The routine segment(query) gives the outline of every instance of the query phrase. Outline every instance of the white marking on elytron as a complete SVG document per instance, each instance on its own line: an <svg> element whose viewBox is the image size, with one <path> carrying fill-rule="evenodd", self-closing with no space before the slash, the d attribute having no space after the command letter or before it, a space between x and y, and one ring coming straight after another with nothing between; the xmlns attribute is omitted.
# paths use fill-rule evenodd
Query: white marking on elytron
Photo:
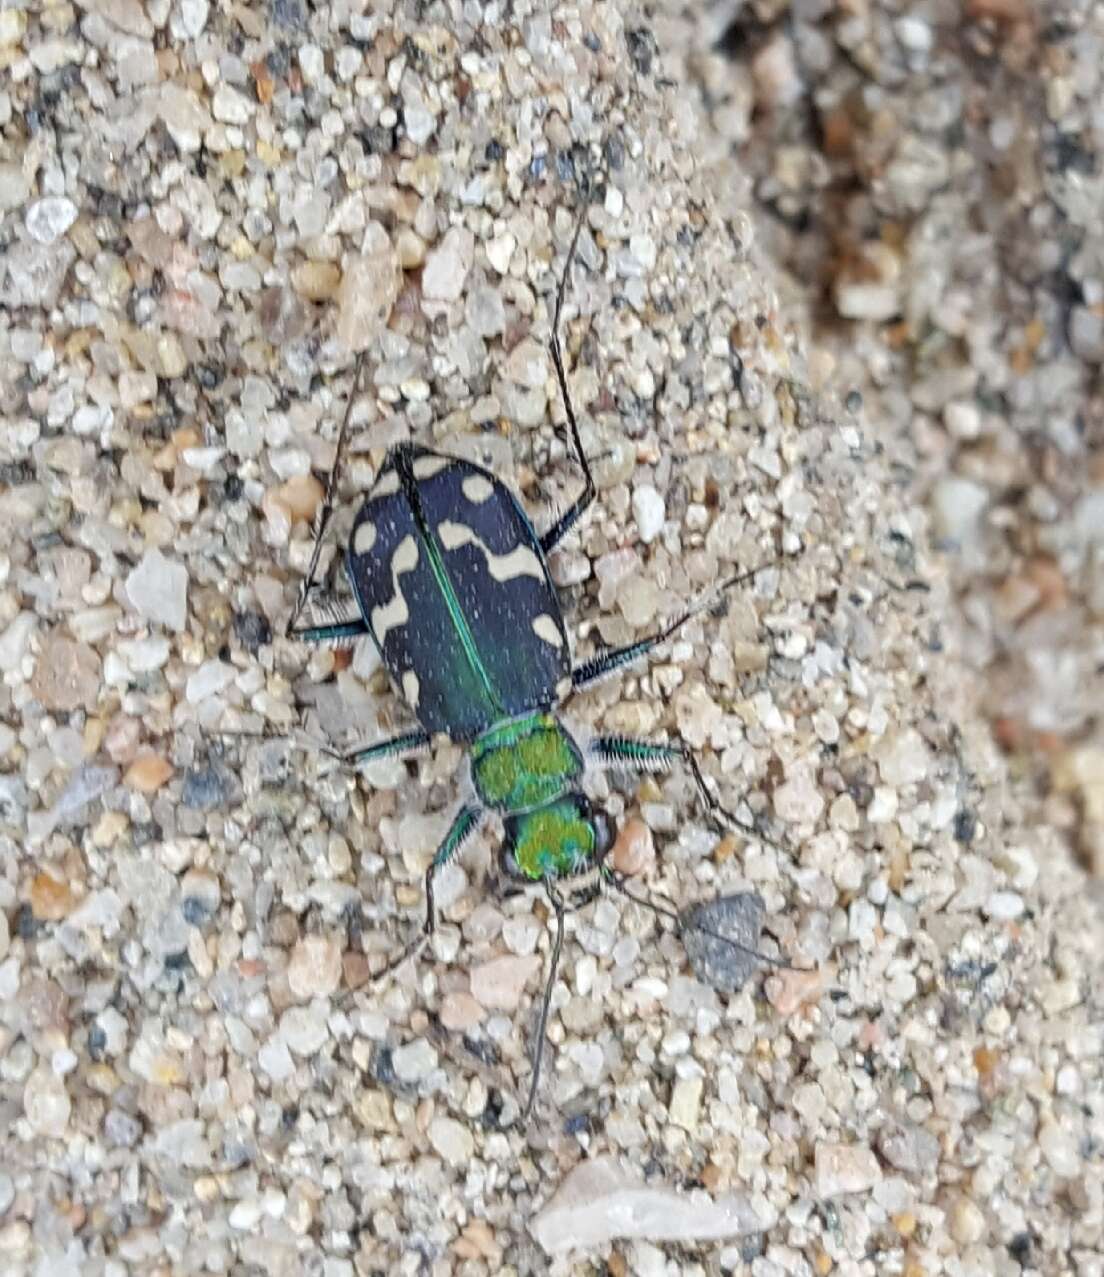
<svg viewBox="0 0 1104 1277"><path fill-rule="evenodd" d="M494 489L493 485L484 475L473 474L464 478L462 482L462 492L467 499L474 504L482 504L492 496Z"/></svg>
<svg viewBox="0 0 1104 1277"><path fill-rule="evenodd" d="M435 455L423 455L416 458L413 463L412 470L415 479L429 479L450 464L451 458Z"/></svg>
<svg viewBox="0 0 1104 1277"><path fill-rule="evenodd" d="M394 494L399 491L399 477L397 471L392 467L382 472L378 477L369 494L370 498L382 497Z"/></svg>
<svg viewBox="0 0 1104 1277"><path fill-rule="evenodd" d="M553 617L545 613L541 613L532 620L532 629L537 636L546 642L556 647L563 647L563 636Z"/></svg>
<svg viewBox="0 0 1104 1277"><path fill-rule="evenodd" d="M420 683L417 674L412 670L406 670L402 676L402 684L404 695L411 706L416 709L418 704L420 689Z"/></svg>
<svg viewBox="0 0 1104 1277"><path fill-rule="evenodd" d="M417 565L419 556L417 543L413 535L408 534L399 544L391 558L391 568L394 590L392 598L384 605L373 608L371 615L371 626L379 645L382 646L389 631L406 623L411 616L398 578L402 573L412 571Z"/></svg>
<svg viewBox="0 0 1104 1277"><path fill-rule="evenodd" d="M375 525L369 520L365 520L356 527L353 540L353 552L358 555L365 555L369 554L377 539L377 533Z"/></svg>
<svg viewBox="0 0 1104 1277"><path fill-rule="evenodd" d="M468 526L446 520L437 525L437 533L444 548L449 551L470 543L477 546L486 558L489 572L494 580L503 582L527 575L543 581L544 573L540 560L531 548L525 545L519 545L505 555L494 554Z"/></svg>

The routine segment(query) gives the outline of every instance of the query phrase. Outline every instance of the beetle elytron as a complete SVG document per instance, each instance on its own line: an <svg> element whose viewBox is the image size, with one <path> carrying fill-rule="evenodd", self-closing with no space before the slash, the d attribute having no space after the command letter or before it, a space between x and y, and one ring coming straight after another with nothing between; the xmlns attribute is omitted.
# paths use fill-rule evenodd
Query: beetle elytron
<svg viewBox="0 0 1104 1277"><path fill-rule="evenodd" d="M705 605L700 602L646 638L573 666L564 618L547 566L547 555L581 519L597 494L568 390L558 335L565 289L583 222L579 216L557 292L550 347L574 453L585 479L582 493L546 533L537 533L512 491L480 465L407 443L391 449L353 524L345 565L360 615L340 622L294 628L314 583L323 535L330 519L349 411L345 414L323 503L310 568L286 633L309 643L340 643L370 637L393 683L417 717L418 728L344 756L353 767L426 750L436 732L468 747L475 798L461 807L425 873L426 916L423 936L387 968L392 970L429 936L435 927L434 878L479 828L487 812L498 812L505 826L501 866L513 878L545 885L558 925L540 1017L529 1095L520 1120L526 1122L535 1102L550 999L563 940L565 903L557 884L597 871L599 881L621 884L604 860L613 840L613 822L581 792L586 763L648 772L666 770L678 759L687 765L711 815L739 824L711 795L692 752L683 743L656 743L617 736L598 736L584 753L555 712L561 701L653 651ZM724 581L709 599L754 575L753 571ZM356 396L359 362L349 402Z"/></svg>

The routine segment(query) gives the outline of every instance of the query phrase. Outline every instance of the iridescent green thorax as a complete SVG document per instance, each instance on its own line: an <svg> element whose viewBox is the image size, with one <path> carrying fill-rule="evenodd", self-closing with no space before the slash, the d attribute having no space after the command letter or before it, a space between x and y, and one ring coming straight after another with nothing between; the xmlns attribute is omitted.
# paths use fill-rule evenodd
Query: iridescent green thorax
<svg viewBox="0 0 1104 1277"><path fill-rule="evenodd" d="M547 804L564 793L582 775L583 763L578 747L553 715L543 712L497 725L478 739L472 747L472 778L479 798L486 807L504 812L524 812Z"/></svg>
<svg viewBox="0 0 1104 1277"><path fill-rule="evenodd" d="M585 799L580 794L572 794L537 809L508 818L506 822L506 841L519 874L534 881L568 877L581 873L597 858L599 852L597 832Z"/></svg>

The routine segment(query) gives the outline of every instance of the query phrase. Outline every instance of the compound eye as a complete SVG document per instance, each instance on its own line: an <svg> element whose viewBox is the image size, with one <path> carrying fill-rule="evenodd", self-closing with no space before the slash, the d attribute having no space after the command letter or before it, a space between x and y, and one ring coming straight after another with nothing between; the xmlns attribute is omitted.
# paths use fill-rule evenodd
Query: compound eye
<svg viewBox="0 0 1104 1277"><path fill-rule="evenodd" d="M514 831L507 825L504 837L499 849L499 865L500 871L505 877L515 879L524 877L516 859Z"/></svg>
<svg viewBox="0 0 1104 1277"><path fill-rule="evenodd" d="M616 836L616 828L613 821L604 809L593 807L590 817L593 826L595 839L595 854L598 859L604 858L612 846Z"/></svg>

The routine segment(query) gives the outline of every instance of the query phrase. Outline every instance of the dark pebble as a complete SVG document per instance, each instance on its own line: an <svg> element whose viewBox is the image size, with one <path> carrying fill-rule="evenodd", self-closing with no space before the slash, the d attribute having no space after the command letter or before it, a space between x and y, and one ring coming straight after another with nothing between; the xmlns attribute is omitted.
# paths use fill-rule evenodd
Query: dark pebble
<svg viewBox="0 0 1104 1277"><path fill-rule="evenodd" d="M272 634L271 627L266 617L262 613L250 612L234 613L232 622L235 635L240 644L252 655L256 655L259 648L271 642Z"/></svg>
<svg viewBox="0 0 1104 1277"><path fill-rule="evenodd" d="M735 993L764 965L751 951L758 950L764 912L763 900L755 893L739 893L696 905L680 916L680 934L694 973L701 982L720 992Z"/></svg>
<svg viewBox="0 0 1104 1277"><path fill-rule="evenodd" d="M188 808L200 810L212 810L222 805L226 798L226 793L223 777L219 771L212 767L193 769L186 774L181 797L182 803Z"/></svg>
<svg viewBox="0 0 1104 1277"><path fill-rule="evenodd" d="M271 9L273 19L277 26L287 29L305 29L306 23L305 11L301 0L274 0Z"/></svg>
<svg viewBox="0 0 1104 1277"><path fill-rule="evenodd" d="M629 30L626 34L626 40L630 59L638 72L645 75L650 73L654 61L658 54L658 50L655 39L650 30L642 27Z"/></svg>

